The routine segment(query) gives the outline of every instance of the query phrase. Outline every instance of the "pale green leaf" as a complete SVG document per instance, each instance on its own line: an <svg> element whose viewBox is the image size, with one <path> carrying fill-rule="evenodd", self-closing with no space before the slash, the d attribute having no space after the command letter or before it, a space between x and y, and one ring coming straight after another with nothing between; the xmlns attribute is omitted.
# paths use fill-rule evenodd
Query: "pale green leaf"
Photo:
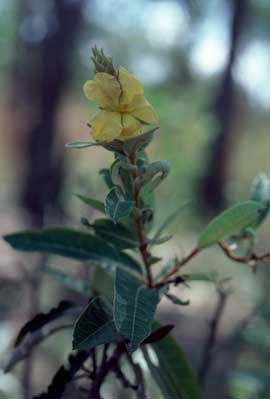
<svg viewBox="0 0 270 399"><path fill-rule="evenodd" d="M200 235L198 241L198 248L201 249L209 246L223 240L228 237L232 235L240 233L244 229L248 227L253 225L258 219L260 215L264 210L264 206L260 203L253 201L248 201L241 203L237 204L230 208L226 210L215 218L208 224Z"/></svg>
<svg viewBox="0 0 270 399"><path fill-rule="evenodd" d="M253 181L250 194L250 199L254 201L261 202L265 207L264 211L260 214L257 220L253 225L252 227L258 227L265 219L268 214L270 207L270 181L269 177L265 174L258 174Z"/></svg>
<svg viewBox="0 0 270 399"><path fill-rule="evenodd" d="M84 203L88 205L102 213L105 213L105 209L104 205L101 201L94 199L90 197L84 196L79 194L75 194L75 196L81 200Z"/></svg>
<svg viewBox="0 0 270 399"><path fill-rule="evenodd" d="M97 142L83 141L75 141L73 142L67 143L65 146L69 148L83 149L84 148L96 146L100 146L102 144Z"/></svg>

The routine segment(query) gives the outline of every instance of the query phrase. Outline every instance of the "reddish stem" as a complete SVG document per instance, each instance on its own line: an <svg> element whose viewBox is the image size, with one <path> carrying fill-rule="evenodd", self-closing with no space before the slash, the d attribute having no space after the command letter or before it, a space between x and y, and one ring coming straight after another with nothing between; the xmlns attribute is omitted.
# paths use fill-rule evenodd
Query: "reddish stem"
<svg viewBox="0 0 270 399"><path fill-rule="evenodd" d="M151 270L151 265L149 262L149 258L150 254L147 248L148 244L144 232L144 227L140 215L134 217L134 219L137 231L138 243L139 243L138 247L140 251L146 270L148 286L150 289L153 285L153 280ZM137 177L137 172L133 172L132 177L134 185L134 197L135 207L140 210L140 189L142 188L136 185L135 180ZM130 155L130 160L133 165L136 165L136 154Z"/></svg>

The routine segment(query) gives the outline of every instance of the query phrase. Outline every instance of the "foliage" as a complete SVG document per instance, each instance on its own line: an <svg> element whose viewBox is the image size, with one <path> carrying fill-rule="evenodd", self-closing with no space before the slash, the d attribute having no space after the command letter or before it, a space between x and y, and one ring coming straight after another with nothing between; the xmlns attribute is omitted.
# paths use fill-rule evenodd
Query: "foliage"
<svg viewBox="0 0 270 399"><path fill-rule="evenodd" d="M257 177L252 186L250 197L247 201L233 206L214 218L199 235L196 246L183 258L176 258L168 265L163 265L163 259L156 257L152 252L155 246L163 244L171 237L163 233L184 205L168 217L161 226L151 233L153 219L156 213L153 203L153 193L168 175L170 170L167 160L150 162L144 152L155 136L156 126L142 132L144 125L156 122L155 113L144 97L141 84L124 69L116 70L111 60L95 47L93 54L96 75L95 80L87 83L86 89L88 98L97 100L106 110L100 110L94 126L96 142L72 142L67 147L92 150L97 145L114 154L112 167L101 171L108 189L104 203L77 193L79 199L102 214L102 218L93 221L81 220L85 230L57 227L36 231L25 231L7 235L3 238L15 249L28 252L41 252L85 262L93 273L90 283L73 279L58 270L46 266L45 271L62 283L80 292L85 297L85 308L75 307L76 322L73 327L73 348L76 352L69 357L69 365L59 369L47 391L36 398L61 398L70 382L78 381L78 387L82 376L91 382L84 389L92 398L100 398L100 390L109 373L114 372L124 387L133 389L139 397L144 397L144 377L141 367L134 359L133 352L142 349L147 363L156 383L166 397L182 399L200 399L202 395L197 379L182 350L170 333L172 326L160 326L155 322L156 310L161 299L165 296L178 306L186 306L190 303L169 292L171 285L186 284L193 280L216 281L204 275L179 273L196 256L207 248L217 244L226 256L234 262L252 264L269 259L270 253L256 253L256 231L268 215L270 204L270 179L264 175ZM64 328L71 328L70 324L61 324L59 318L67 315L72 304L61 302L59 306L44 314L37 315L22 328L16 341L17 346L6 368L6 372L30 353L35 346L52 334ZM131 364L135 383L129 381L122 363L123 357ZM234 249L244 242L248 244L241 255ZM158 365L151 358L151 351L155 353ZM219 286L225 283L215 281ZM129 126L130 114L133 119ZM157 262L161 265L158 271Z"/></svg>

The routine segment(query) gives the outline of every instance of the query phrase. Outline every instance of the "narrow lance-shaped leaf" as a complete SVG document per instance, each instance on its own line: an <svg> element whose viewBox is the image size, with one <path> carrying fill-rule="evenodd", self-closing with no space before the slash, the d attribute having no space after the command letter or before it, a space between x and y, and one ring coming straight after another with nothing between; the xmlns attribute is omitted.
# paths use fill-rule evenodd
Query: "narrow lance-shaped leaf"
<svg viewBox="0 0 270 399"><path fill-rule="evenodd" d="M112 309L109 303L103 297L95 297L83 312L76 323L73 336L73 349L86 350L90 350L96 346L112 342L119 339L120 337L115 327Z"/></svg>
<svg viewBox="0 0 270 399"><path fill-rule="evenodd" d="M122 270L118 269L116 272L115 283L114 312L114 318L116 327L122 337L129 340L128 348L130 352L135 351L143 340L150 334L156 308L159 301L159 291L155 289L149 289L145 287L134 277Z"/></svg>
<svg viewBox="0 0 270 399"><path fill-rule="evenodd" d="M83 261L90 261L93 263L101 265L106 268L121 268L126 269L133 274L140 278L141 269L137 262L130 256L120 252L115 248L98 238L90 234L66 228L53 228L51 229L28 231L3 236L4 238L14 249L30 252L36 251L49 253Z"/></svg>
<svg viewBox="0 0 270 399"><path fill-rule="evenodd" d="M105 210L107 215L116 223L125 217L129 215L134 207L134 202L125 199L118 188L117 187L113 187L108 194L105 200Z"/></svg>
<svg viewBox="0 0 270 399"><path fill-rule="evenodd" d="M105 208L103 202L100 201L83 195L77 194L75 194L77 198L78 198L84 203L88 205L102 213L105 213Z"/></svg>
<svg viewBox="0 0 270 399"><path fill-rule="evenodd" d="M257 220L264 208L263 204L253 201L247 201L236 205L226 210L211 221L205 228L199 237L198 244L198 248L201 249L207 247L228 237L232 235L240 233L244 229L248 227L253 225Z"/></svg>
<svg viewBox="0 0 270 399"><path fill-rule="evenodd" d="M97 219L92 226L97 236L101 238L107 242L109 242L120 249L135 248L137 245L137 240L134 233L129 230L128 227L121 223L117 223L115 224L112 220L103 218L105 219Z"/></svg>
<svg viewBox="0 0 270 399"><path fill-rule="evenodd" d="M73 142L67 143L65 146L68 148L82 149L84 148L96 146L100 146L102 144L97 142L83 141L75 141Z"/></svg>
<svg viewBox="0 0 270 399"><path fill-rule="evenodd" d="M80 278L73 276L75 275L68 274L59 269L47 265L42 267L42 271L49 275L49 276L57 281L61 284L70 289L78 292L85 295L90 296L92 293L89 282L86 281Z"/></svg>
<svg viewBox="0 0 270 399"><path fill-rule="evenodd" d="M270 207L270 181L269 177L265 174L258 174L260 175L256 176L252 184L250 195L250 199L254 201L261 202L265 207L264 211L262 211L257 220L253 225L252 227L259 227L261 224L265 219L268 214Z"/></svg>
<svg viewBox="0 0 270 399"><path fill-rule="evenodd" d="M142 348L148 366L154 379L156 382L165 398L176 399L202 399L202 394L190 365L181 349L171 334L168 334L160 341L153 343ZM154 363L148 350L147 347L151 347L157 358L158 364ZM157 323L155 323L157 328L161 326Z"/></svg>

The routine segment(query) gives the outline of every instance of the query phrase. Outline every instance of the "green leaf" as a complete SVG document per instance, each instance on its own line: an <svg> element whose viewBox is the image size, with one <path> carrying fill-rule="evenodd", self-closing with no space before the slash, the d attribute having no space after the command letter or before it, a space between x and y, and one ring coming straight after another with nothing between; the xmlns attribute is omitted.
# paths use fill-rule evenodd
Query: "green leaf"
<svg viewBox="0 0 270 399"><path fill-rule="evenodd" d="M260 203L253 201L247 201L242 203L234 205L234 206L226 210L211 221L205 228L199 237L198 244L198 249L202 249L220 241L232 235L240 232L244 229L254 224L258 219L260 215L264 210L264 206Z"/></svg>
<svg viewBox="0 0 270 399"><path fill-rule="evenodd" d="M99 211L100 212L105 214L105 209L104 205L101 201L88 197L79 194L75 194L75 196L81 200L84 203L91 206L93 208Z"/></svg>
<svg viewBox="0 0 270 399"><path fill-rule="evenodd" d="M148 191L152 191L157 188L160 183L168 176L170 169L169 163L164 160L160 160L158 161L153 162L145 167L145 172L138 178L137 179L138 184L143 185L148 185Z"/></svg>
<svg viewBox="0 0 270 399"><path fill-rule="evenodd" d="M57 281L61 284L70 289L86 295L88 296L92 294L92 291L89 283L87 284L84 280L77 278L73 275L69 275L58 269L45 265L47 266L42 267L42 271L44 272Z"/></svg>
<svg viewBox="0 0 270 399"><path fill-rule="evenodd" d="M105 210L107 215L116 223L123 218L129 216L129 215L134 207L134 202L132 201L125 200L125 199L118 188L117 187L113 187L108 194L105 200Z"/></svg>
<svg viewBox="0 0 270 399"><path fill-rule="evenodd" d="M256 201L262 203L265 207L264 211L260 214L257 220L253 225L252 227L257 227L262 224L268 214L270 207L270 181L269 177L265 174L258 174L253 181L250 194L250 199L254 201Z"/></svg>
<svg viewBox="0 0 270 399"><path fill-rule="evenodd" d="M142 150L148 146L152 140L155 132L159 129L159 125L155 127L149 131L138 136L137 136L125 141L123 145L123 152L128 156L129 156L136 153L137 152Z"/></svg>
<svg viewBox="0 0 270 399"><path fill-rule="evenodd" d="M106 185L109 189L113 188L114 185L112 181L111 176L110 169L104 168L102 169L101 169L99 173L103 178L104 181Z"/></svg>
<svg viewBox="0 0 270 399"><path fill-rule="evenodd" d="M151 333L151 329L156 308L159 301L159 291L155 289L147 289L137 280L132 276L124 271L117 270L115 280L114 314L115 325L121 336L129 340L128 350L131 352L135 351L143 340Z"/></svg>
<svg viewBox="0 0 270 399"><path fill-rule="evenodd" d="M75 141L66 144L65 147L72 148L80 149L90 147L96 146L100 146L102 144L98 142L82 141Z"/></svg>
<svg viewBox="0 0 270 399"><path fill-rule="evenodd" d="M97 346L116 341L120 338L113 321L113 315L111 306L103 297L97 297L92 300L76 322L73 335L73 349L82 350L90 350Z"/></svg>
<svg viewBox="0 0 270 399"><path fill-rule="evenodd" d="M177 209L170 214L164 221L161 225L156 232L154 236L151 240L150 245L157 245L161 243L165 242L169 239L171 238L171 236L167 237L165 237L166 239L166 241L164 241L162 241L161 236L163 232L170 224L176 220L176 218L181 211L189 204L189 201L187 201Z"/></svg>
<svg viewBox="0 0 270 399"><path fill-rule="evenodd" d="M106 268L121 268L127 270L138 278L140 278L141 269L137 262L132 257L118 251L113 247L102 240L90 234L66 228L53 228L41 230L21 232L4 236L4 239L14 248L21 251L34 252L36 251L49 253L83 261L90 261L96 264L99 264Z"/></svg>
<svg viewBox="0 0 270 399"><path fill-rule="evenodd" d="M190 301L188 300L184 301L179 298L176 296L172 294L167 293L167 294L164 295L173 303L177 305L184 306L186 306L190 304Z"/></svg>
<svg viewBox="0 0 270 399"><path fill-rule="evenodd" d="M94 272L93 276L91 280L91 287L94 292L107 298L111 301L113 301L114 291L114 283L112 275L108 270L105 270L101 267L97 266Z"/></svg>
<svg viewBox="0 0 270 399"><path fill-rule="evenodd" d="M104 240L112 244L120 249L134 248L137 246L137 242L136 238L132 232L124 225L120 223L115 223L109 219L97 219L92 226L95 232L95 234Z"/></svg>
<svg viewBox="0 0 270 399"><path fill-rule="evenodd" d="M208 274L204 273L192 273L192 274L185 276L183 276L185 280L185 281L190 282L208 282L212 283L217 281L214 274L213 273Z"/></svg>
<svg viewBox="0 0 270 399"><path fill-rule="evenodd" d="M160 341L153 343L142 348L147 364L153 377L165 398L176 399L202 399L202 394L191 367L184 354L179 346L171 334L169 334ZM153 360L152 360L148 349L150 345L158 360L158 365L154 364ZM159 327L160 327L160 324L154 323Z"/></svg>

